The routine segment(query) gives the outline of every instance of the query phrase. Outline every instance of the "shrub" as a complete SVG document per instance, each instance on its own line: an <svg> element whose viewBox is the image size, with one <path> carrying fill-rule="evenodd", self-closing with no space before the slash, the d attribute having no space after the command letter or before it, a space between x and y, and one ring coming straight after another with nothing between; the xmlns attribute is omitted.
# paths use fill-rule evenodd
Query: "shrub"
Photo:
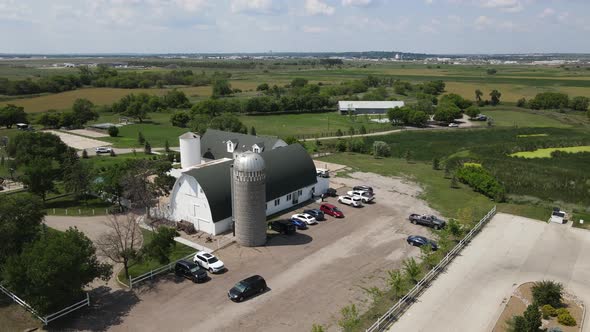
<svg viewBox="0 0 590 332"><path fill-rule="evenodd" d="M563 292L563 284L552 281L541 281L534 284L532 288L533 301L539 305L543 305L548 304L555 308L561 307L561 299Z"/></svg>
<svg viewBox="0 0 590 332"><path fill-rule="evenodd" d="M119 133L119 131L118 127L114 126L110 126L108 129L108 133L110 137L117 137Z"/></svg>
<svg viewBox="0 0 590 332"><path fill-rule="evenodd" d="M182 128L186 127L190 120L191 120L190 116L187 112L183 111L177 111L171 115L170 120L172 125L176 127L180 127Z"/></svg>
<svg viewBox="0 0 590 332"><path fill-rule="evenodd" d="M555 316L558 316L564 314L569 314L569 311L565 308L559 308L555 310Z"/></svg>
<svg viewBox="0 0 590 332"><path fill-rule="evenodd" d="M389 145L385 142L381 141L375 141L373 144L373 149L374 157L387 157L391 155L391 149Z"/></svg>
<svg viewBox="0 0 590 332"><path fill-rule="evenodd" d="M558 315L558 322L563 325L568 326L575 326L577 323L575 319L573 318L569 312L568 312Z"/></svg>
<svg viewBox="0 0 590 332"><path fill-rule="evenodd" d="M83 150L82 154L82 158L87 159L89 158L88 154L86 150Z"/></svg>
<svg viewBox="0 0 590 332"><path fill-rule="evenodd" d="M539 307L535 304L530 304L526 309L523 315L524 318L526 323L526 330L529 331L538 331L542 324L541 317L541 312L539 311Z"/></svg>
<svg viewBox="0 0 590 332"><path fill-rule="evenodd" d="M526 107L526 100L525 98L521 98L517 101L516 106L521 108Z"/></svg>
<svg viewBox="0 0 590 332"><path fill-rule="evenodd" d="M145 143L145 138L142 133L143 132L138 132L138 142L141 146L142 145Z"/></svg>
<svg viewBox="0 0 590 332"><path fill-rule="evenodd" d="M541 308L542 315L544 319L549 319L549 317L557 315L554 307L548 304L544 305Z"/></svg>
<svg viewBox="0 0 590 332"><path fill-rule="evenodd" d="M342 133L341 129L338 129L336 132L336 136L343 136L343 131Z"/></svg>
<svg viewBox="0 0 590 332"><path fill-rule="evenodd" d="M146 141L145 143L144 150L145 154L151 154L151 152L152 152L150 143Z"/></svg>
<svg viewBox="0 0 590 332"><path fill-rule="evenodd" d="M341 309L342 318L338 321L338 325L342 328L343 331L351 331L355 330L360 322L359 313L354 303Z"/></svg>
<svg viewBox="0 0 590 332"><path fill-rule="evenodd" d="M459 180L473 188L474 190L483 194L499 202L504 201L506 192L503 185L492 175L482 167L469 165L465 165L458 169L456 174ZM544 302L539 304L545 304Z"/></svg>
<svg viewBox="0 0 590 332"><path fill-rule="evenodd" d="M115 151L113 150L115 149L111 149L110 154L111 157L115 157L116 155Z"/></svg>

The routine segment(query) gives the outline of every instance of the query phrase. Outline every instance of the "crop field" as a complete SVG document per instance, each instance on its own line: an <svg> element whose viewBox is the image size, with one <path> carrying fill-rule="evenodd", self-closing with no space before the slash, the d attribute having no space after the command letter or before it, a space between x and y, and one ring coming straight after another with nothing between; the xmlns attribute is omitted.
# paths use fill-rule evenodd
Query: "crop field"
<svg viewBox="0 0 590 332"><path fill-rule="evenodd" d="M209 73L216 71L232 73L230 81L233 88L241 89L244 93L236 95L245 97L256 94L255 89L260 83L276 84L280 86L287 84L294 78L303 77L314 83L321 83L325 85L338 84L343 81L363 78L369 75L388 76L416 83L431 80L445 80L447 93L456 93L473 100L475 89L483 90L486 98L490 90L497 89L502 93L502 102L513 103L523 97L528 99L541 92L551 91L567 93L571 96L590 96L590 71L585 68L571 68L520 66L475 66L429 65L410 63L346 63L340 68L329 69L319 66L299 65L295 66L277 65L271 62L262 61L250 69L229 69L220 64L220 68L183 67L183 69ZM27 98L18 98L2 101L0 105L10 103L25 107L25 111L32 113L54 109L61 110L70 108L75 98L86 98L99 105L112 103L127 94L144 92L159 95L164 94L170 88L156 89L83 88L79 90ZM55 74L75 73L76 69L36 68L29 64L26 68L21 63L19 68L5 65L0 65L0 77L14 79L33 78ZM211 86L177 87L185 92L192 102L211 96ZM499 71L496 75L485 74L490 67ZM142 71L167 71L162 68L150 68ZM47 65L47 61L31 61L31 63Z"/></svg>
<svg viewBox="0 0 590 332"><path fill-rule="evenodd" d="M547 148L539 149L532 151L526 151L514 153L510 155L511 157L534 158L552 158L552 152L559 151L569 153L573 153L590 152L590 146L575 146L573 147L569 147Z"/></svg>

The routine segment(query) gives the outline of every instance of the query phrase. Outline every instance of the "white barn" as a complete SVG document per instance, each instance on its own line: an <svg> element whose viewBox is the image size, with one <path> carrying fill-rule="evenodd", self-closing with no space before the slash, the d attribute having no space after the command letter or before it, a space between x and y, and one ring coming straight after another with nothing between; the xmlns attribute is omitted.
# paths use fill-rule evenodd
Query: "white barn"
<svg viewBox="0 0 590 332"><path fill-rule="evenodd" d="M183 169L173 188L170 198L169 213L169 218L175 221L185 220L193 223L196 230L215 235L229 231L232 227L232 200L231 169L234 159L222 158L210 162ZM263 151L260 154L266 163L266 215L270 216L309 200L327 191L330 182L325 178L317 177L315 166L307 151L300 144L294 144Z"/></svg>
<svg viewBox="0 0 590 332"><path fill-rule="evenodd" d="M405 106L405 103L402 101L338 101L338 109L340 114L347 115L350 113L357 114L382 114L386 113L388 109L396 108Z"/></svg>

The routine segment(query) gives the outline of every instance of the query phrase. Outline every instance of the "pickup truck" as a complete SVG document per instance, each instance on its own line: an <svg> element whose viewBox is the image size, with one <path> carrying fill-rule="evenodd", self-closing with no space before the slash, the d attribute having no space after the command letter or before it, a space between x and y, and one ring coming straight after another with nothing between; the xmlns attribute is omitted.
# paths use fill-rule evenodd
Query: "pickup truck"
<svg viewBox="0 0 590 332"><path fill-rule="evenodd" d="M414 224L419 224L428 226L438 230L443 228L447 225L445 221L440 219L433 215L432 215L411 214L409 217L410 222Z"/></svg>

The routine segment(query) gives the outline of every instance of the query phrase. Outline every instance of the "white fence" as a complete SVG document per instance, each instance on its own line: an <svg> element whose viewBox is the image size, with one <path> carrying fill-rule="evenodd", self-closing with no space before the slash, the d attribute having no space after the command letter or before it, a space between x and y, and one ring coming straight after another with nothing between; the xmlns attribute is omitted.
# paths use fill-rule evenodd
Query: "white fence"
<svg viewBox="0 0 590 332"><path fill-rule="evenodd" d="M0 290L9 297L15 302L33 314L37 318L47 325L52 321L57 319L70 313L74 311L90 305L90 298L88 292L86 295L86 299L53 313L46 316L42 316L34 309L28 304L6 288L0 285Z"/></svg>
<svg viewBox="0 0 590 332"><path fill-rule="evenodd" d="M396 319L406 308L410 306L428 284L440 274L443 270L466 245L496 213L496 206L494 206L473 228L444 258L421 279L414 287L382 316L370 327L365 331L369 332L382 331L389 327L390 323Z"/></svg>
<svg viewBox="0 0 590 332"><path fill-rule="evenodd" d="M192 261L192 259L196 253L195 252L180 259L158 268L136 277L130 277L129 282L129 287L132 289L134 285L143 281L150 279L160 274L169 272L169 271L173 270L176 263L181 260L187 260L187 259Z"/></svg>

